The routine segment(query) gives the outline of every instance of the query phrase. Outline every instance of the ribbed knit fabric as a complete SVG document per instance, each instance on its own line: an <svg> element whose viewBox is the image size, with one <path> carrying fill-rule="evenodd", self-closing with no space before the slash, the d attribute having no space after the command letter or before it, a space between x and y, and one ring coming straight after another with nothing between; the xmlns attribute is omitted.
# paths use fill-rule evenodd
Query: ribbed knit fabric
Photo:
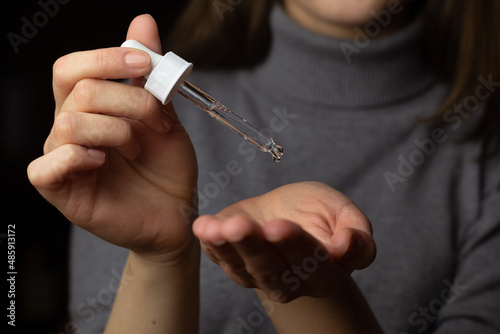
<svg viewBox="0 0 500 334"><path fill-rule="evenodd" d="M283 11L275 11L272 23L272 27L275 34L269 58L257 70L254 77L249 79L259 83L262 90L268 90L285 98L300 99L300 102L334 108L372 108L393 103L413 97L432 83L428 70L422 60L422 50L419 36L421 24L414 22L402 33L379 40L373 40L364 31L358 30L356 42L331 38L313 33L297 25L291 23Z"/></svg>
<svg viewBox="0 0 500 334"><path fill-rule="evenodd" d="M359 39L358 43L317 35L302 28L289 19L280 7L275 7L271 16L273 39L268 59L254 69L228 72L195 72L189 80L259 127L265 128L286 151L281 163L274 163L270 155L261 152L181 98L176 96L174 104L195 145L199 164L199 198L201 213L215 213L228 205L245 198L261 194L284 184L307 180L324 182L345 193L355 201L371 220L378 249L377 259L369 268L353 274L385 331L392 334L415 333L497 333L500 329L500 268L496 259L500 251L500 164L497 158L484 165L473 161L485 149L482 141L457 145L454 140L461 137L473 120L468 109L463 109L462 116L446 118L450 127L434 129L415 120L436 111L446 96L447 87L436 82L423 60L419 21L415 21L396 34L378 39ZM87 333L101 333L112 305L105 292L112 291L128 252L104 242L75 227L72 239L70 312L75 323ZM253 290L242 288L231 282L217 266L203 257L201 276L201 333L275 333ZM483 78L481 92L486 93L498 86Z"/></svg>

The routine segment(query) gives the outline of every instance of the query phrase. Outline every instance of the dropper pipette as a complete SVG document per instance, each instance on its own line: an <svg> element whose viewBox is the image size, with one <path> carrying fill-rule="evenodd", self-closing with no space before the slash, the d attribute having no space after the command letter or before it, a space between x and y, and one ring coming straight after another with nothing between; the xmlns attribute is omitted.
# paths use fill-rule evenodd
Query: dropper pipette
<svg viewBox="0 0 500 334"><path fill-rule="evenodd" d="M184 60L173 53L169 52L164 56L159 55L135 40L128 40L122 44L122 47L127 47L139 49L146 52L150 55L152 62L152 70L145 76L147 80L145 88L161 101L164 104L168 104L177 92L182 96L188 99L199 108L207 113L239 134L245 139L254 145L260 150L271 154L275 162L279 162L283 154L283 148L275 143L272 137L254 126L209 95L187 81L186 79L192 68L192 64Z"/></svg>

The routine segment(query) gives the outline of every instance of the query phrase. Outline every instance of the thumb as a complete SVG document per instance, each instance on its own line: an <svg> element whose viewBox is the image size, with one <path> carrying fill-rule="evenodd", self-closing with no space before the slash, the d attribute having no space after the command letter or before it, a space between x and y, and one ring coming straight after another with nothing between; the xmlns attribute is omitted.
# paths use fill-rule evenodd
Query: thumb
<svg viewBox="0 0 500 334"><path fill-rule="evenodd" d="M162 53L161 47L161 43L156 22L152 16L148 14L140 15L133 19L129 26L126 39L132 39L136 40L149 48L154 51L158 53Z"/></svg>
<svg viewBox="0 0 500 334"><path fill-rule="evenodd" d="M156 22L152 16L148 14L144 14L138 16L133 19L129 26L126 39L128 40L132 39L137 41L141 43L153 51L160 54L162 53L161 47L161 43ZM143 86L144 82L144 78L131 78L130 80L132 85L139 86Z"/></svg>
<svg viewBox="0 0 500 334"><path fill-rule="evenodd" d="M341 228L334 232L332 239L332 246L330 250L333 257L344 266L352 270L357 269L362 269L367 267L374 261L376 254L376 246L373 237L365 231L355 228Z"/></svg>

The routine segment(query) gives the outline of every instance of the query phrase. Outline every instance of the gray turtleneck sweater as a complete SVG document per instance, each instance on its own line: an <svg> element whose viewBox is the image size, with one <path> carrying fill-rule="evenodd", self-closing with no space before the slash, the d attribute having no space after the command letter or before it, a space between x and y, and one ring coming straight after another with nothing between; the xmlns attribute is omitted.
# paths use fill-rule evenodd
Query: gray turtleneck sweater
<svg viewBox="0 0 500 334"><path fill-rule="evenodd" d="M314 34L293 23L280 8L275 8L271 16L273 40L269 55L262 64L251 70L194 73L190 80L257 126L266 129L286 151L281 163L274 163L270 155L261 152L181 98L174 100L177 111L193 140L199 161L199 200L201 213L214 213L238 200L261 194L284 184L308 180L323 182L343 192L355 201L371 220L378 249L377 260L367 269L352 274L387 334L415 333L453 334L460 333L498 333L500 329L500 266L496 261L500 251L500 163L497 158L481 164L473 160L484 150L485 142L455 144L475 119L469 116L476 102L484 101L499 85L487 77L479 79L477 92L457 112L446 116L447 128L430 128L415 119L437 111L447 92L447 87L438 83L427 68L422 56L418 21L396 34L379 39L359 38L357 44ZM101 333L105 324L127 254L126 250L108 244L75 227L72 238L70 311L74 327L86 333ZM253 291L233 284L216 265L203 257L201 275L201 333L274 333L272 326Z"/></svg>

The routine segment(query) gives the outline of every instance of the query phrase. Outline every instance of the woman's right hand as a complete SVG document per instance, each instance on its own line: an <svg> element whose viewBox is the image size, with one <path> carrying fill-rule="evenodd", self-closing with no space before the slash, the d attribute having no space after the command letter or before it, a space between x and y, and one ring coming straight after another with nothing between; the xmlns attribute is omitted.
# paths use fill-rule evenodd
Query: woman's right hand
<svg viewBox="0 0 500 334"><path fill-rule="evenodd" d="M53 85L56 107L53 127L44 145L44 155L31 163L28 168L28 177L37 190L72 222L107 241L162 261L168 261L196 243L184 210L193 206L193 197L196 192L197 169L195 153L190 140L175 114L172 105L164 106L142 87L144 75L150 70L151 61L145 52L126 48L112 48L72 53L61 58L54 64ZM155 20L146 14L132 21L126 39L135 39L157 52L162 51ZM131 78L132 86L107 79Z"/></svg>

